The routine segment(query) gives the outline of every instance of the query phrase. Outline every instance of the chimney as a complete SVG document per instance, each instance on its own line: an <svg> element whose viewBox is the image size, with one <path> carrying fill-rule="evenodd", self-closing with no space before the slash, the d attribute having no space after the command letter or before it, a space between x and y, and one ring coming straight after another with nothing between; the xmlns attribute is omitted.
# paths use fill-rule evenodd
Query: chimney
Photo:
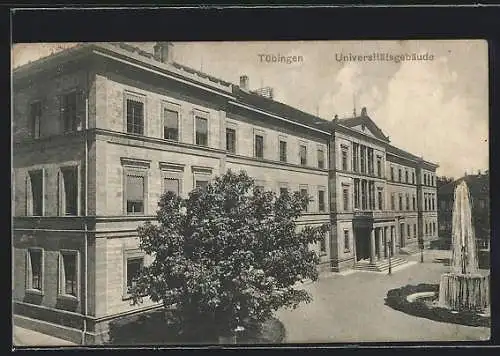
<svg viewBox="0 0 500 356"><path fill-rule="evenodd" d="M368 115L367 116L367 111L366 107L363 107L361 110L361 116L363 117L367 117Z"/></svg>
<svg viewBox="0 0 500 356"><path fill-rule="evenodd" d="M242 90L248 91L249 89L249 79L247 75L243 75L241 76L240 77L240 85L239 85Z"/></svg>
<svg viewBox="0 0 500 356"><path fill-rule="evenodd" d="M171 63L173 60L173 44L170 42L157 42L154 47L154 56L155 60L165 63Z"/></svg>

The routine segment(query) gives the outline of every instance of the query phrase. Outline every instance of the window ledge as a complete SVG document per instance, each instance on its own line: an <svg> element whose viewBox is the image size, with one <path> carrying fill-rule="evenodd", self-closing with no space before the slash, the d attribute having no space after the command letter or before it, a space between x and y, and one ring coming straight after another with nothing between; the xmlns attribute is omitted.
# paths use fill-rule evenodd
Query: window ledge
<svg viewBox="0 0 500 356"><path fill-rule="evenodd" d="M44 292L40 290L36 289L26 289L26 293L29 294L35 295L44 296Z"/></svg>
<svg viewBox="0 0 500 356"><path fill-rule="evenodd" d="M57 298L60 299L69 301L78 302L79 300L77 296L70 295L66 294L59 294Z"/></svg>

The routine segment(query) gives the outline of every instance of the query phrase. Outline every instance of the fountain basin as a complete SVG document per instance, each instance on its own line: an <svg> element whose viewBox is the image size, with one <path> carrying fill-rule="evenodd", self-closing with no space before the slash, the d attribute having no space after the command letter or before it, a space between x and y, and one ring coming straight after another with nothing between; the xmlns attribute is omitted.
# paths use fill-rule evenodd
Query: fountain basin
<svg viewBox="0 0 500 356"><path fill-rule="evenodd" d="M465 310L478 311L482 311L487 309L489 305L489 274L482 274L478 273L470 274L451 273L442 274L439 289L439 305L446 308L459 311Z"/></svg>

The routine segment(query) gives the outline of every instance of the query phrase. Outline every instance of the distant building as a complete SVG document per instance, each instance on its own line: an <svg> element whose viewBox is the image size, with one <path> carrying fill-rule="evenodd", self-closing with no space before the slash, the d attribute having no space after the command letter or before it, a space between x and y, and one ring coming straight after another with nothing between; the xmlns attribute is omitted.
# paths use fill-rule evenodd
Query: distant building
<svg viewBox="0 0 500 356"><path fill-rule="evenodd" d="M444 185L438 188L438 194L439 208L438 212L439 230L439 235L445 244L451 243L452 225L452 212L454 200L454 191L456 186L462 181L466 182L470 193L472 209L472 216L476 237L478 241L478 248L485 250L489 250L490 233L490 207L489 184L489 171L479 172L475 175L466 175L454 181Z"/></svg>

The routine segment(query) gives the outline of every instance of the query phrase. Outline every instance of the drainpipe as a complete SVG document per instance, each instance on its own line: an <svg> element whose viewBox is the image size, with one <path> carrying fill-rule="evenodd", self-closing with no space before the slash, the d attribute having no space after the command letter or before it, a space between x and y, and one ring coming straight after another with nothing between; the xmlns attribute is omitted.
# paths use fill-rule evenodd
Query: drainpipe
<svg viewBox="0 0 500 356"><path fill-rule="evenodd" d="M88 129L89 119L88 117L89 107L88 95L89 91L87 85L87 94L85 100L85 131L84 135L85 139L85 190L84 188L85 193L84 206L85 204L84 217L84 226L85 230L84 235L84 256L85 254L84 263L84 286L85 294L83 327L82 334L82 339L81 341L82 345L85 345L85 338L87 330L88 302L88 234L88 222L87 218L88 214L88 150Z"/></svg>

